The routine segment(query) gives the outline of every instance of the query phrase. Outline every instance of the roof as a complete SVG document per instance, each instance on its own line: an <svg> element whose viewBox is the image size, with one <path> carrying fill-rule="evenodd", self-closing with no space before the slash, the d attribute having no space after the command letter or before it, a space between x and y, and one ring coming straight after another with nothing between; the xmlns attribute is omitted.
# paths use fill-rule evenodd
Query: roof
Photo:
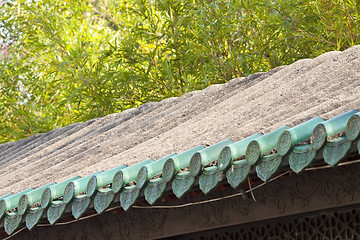
<svg viewBox="0 0 360 240"><path fill-rule="evenodd" d="M125 210L131 207L140 196L144 195L147 202L154 204L166 190L170 190L178 197L183 196L198 180L200 188L205 194L214 188L223 177L232 187L238 187L252 171L265 182L271 179L281 167L286 166L299 173L311 164L319 162L335 166L349 154L357 154L359 123L359 114L352 110L359 106L360 66L360 46L355 46L343 52L329 52L312 60L307 59L264 73L258 73L245 78L234 79L225 84L211 86L203 90L186 94L178 98L170 98L157 103L151 103L116 114L82 123L74 124L12 143L0 145L1 179L1 195L15 194L1 198L0 211L6 233L13 233L24 222L29 229L35 227L44 215L52 225L70 208L74 218L80 218L92 204L98 213L105 211L117 200Z"/></svg>

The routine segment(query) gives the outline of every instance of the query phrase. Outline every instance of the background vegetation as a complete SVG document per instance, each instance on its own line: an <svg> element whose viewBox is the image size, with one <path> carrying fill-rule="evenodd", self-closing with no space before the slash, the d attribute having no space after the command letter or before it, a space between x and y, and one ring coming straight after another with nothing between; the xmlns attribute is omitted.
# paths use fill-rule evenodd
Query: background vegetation
<svg viewBox="0 0 360 240"><path fill-rule="evenodd" d="M332 50L343 50L360 42L359 13L360 9L359 0L221 0L124 0L10 0L0 1L0 142L12 141L73 123L107 115L151 101L158 101L164 98L175 96L216 83L223 83L233 78L244 76L260 71L266 71L277 66L288 64L303 58L311 58Z"/></svg>

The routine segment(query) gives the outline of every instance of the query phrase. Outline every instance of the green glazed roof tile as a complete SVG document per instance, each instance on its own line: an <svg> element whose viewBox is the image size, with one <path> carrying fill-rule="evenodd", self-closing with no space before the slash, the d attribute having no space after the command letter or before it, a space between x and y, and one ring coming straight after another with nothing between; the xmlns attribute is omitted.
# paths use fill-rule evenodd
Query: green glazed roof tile
<svg viewBox="0 0 360 240"><path fill-rule="evenodd" d="M162 171L164 164L168 159L173 157L177 155L178 154L171 154L167 156L156 161L150 163L142 167L141 168L138 173L137 176L136 180L136 184L139 189L141 189L145 186L149 179L150 179L162 173Z"/></svg>
<svg viewBox="0 0 360 240"><path fill-rule="evenodd" d="M111 188L106 188L99 190L96 194L94 200L94 207L95 209L99 214L105 211L110 205L113 202L115 195Z"/></svg>
<svg viewBox="0 0 360 240"><path fill-rule="evenodd" d="M134 204L138 198L140 194L140 189L135 185L131 185L133 186L128 186L124 188L124 189L120 194L120 203L122 208L126 211Z"/></svg>
<svg viewBox="0 0 360 240"><path fill-rule="evenodd" d="M154 179L150 180L144 190L145 200L151 205L153 205L164 193L167 187L168 183L162 178L157 178L159 179Z"/></svg>
<svg viewBox="0 0 360 240"><path fill-rule="evenodd" d="M195 178L190 174L191 173L187 171L185 172L178 173L172 183L172 188L173 192L176 196L176 197L180 199L181 198L191 189L195 182Z"/></svg>
<svg viewBox="0 0 360 240"><path fill-rule="evenodd" d="M196 152L200 151L205 148L204 147L200 145L193 148L170 158L164 163L162 171L162 176L166 182L168 182L172 181L178 171L184 168L189 167L189 165L191 158Z"/></svg>
<svg viewBox="0 0 360 240"><path fill-rule="evenodd" d="M90 198L85 195L78 195L80 196L76 196L72 204L72 208L71 206L72 211L72 215L73 215L75 219L79 219L87 210L90 207L91 203L91 198Z"/></svg>
<svg viewBox="0 0 360 240"><path fill-rule="evenodd" d="M67 205L68 204L63 201L59 200L56 200L52 202L47 210L47 216L48 222L52 225L56 223L62 216L65 212Z"/></svg>
<svg viewBox="0 0 360 240"><path fill-rule="evenodd" d="M92 176L102 173L104 171L100 171L89 175L72 181L68 183L64 190L63 200L65 203L69 203L74 199L76 195L80 194L86 191L86 188L88 183Z"/></svg>
<svg viewBox="0 0 360 240"><path fill-rule="evenodd" d="M349 141L344 137L340 137L340 138L333 140L329 140L326 144L324 148L323 153L324 161L331 166L336 166L339 162L345 158L350 151L352 144L353 143Z"/></svg>
<svg viewBox="0 0 360 240"><path fill-rule="evenodd" d="M209 147L203 149L195 153L191 158L189 165L189 171L192 176L195 177L199 175L203 167L218 159L219 155L221 151L225 146L233 143L233 141L228 139L221 142L215 144Z"/></svg>
<svg viewBox="0 0 360 240"><path fill-rule="evenodd" d="M324 121L325 120L319 117L316 117L306 122L296 126L290 129L285 130L280 136L278 140L276 149L281 156L283 156L289 153L290 151L296 144L301 142L310 138L315 127L320 123Z"/></svg>
<svg viewBox="0 0 360 240"><path fill-rule="evenodd" d="M320 149L326 144L327 138L335 135L336 134L346 130L346 126L348 122L348 120L358 111L354 110L352 110L333 118L321 123L317 125L313 131L312 136L312 146L315 150L319 150Z"/></svg>
<svg viewBox="0 0 360 240"><path fill-rule="evenodd" d="M120 170L114 175L112 183L112 188L111 186L113 192L117 193L122 190L123 187L127 184L135 180L137 176L140 169L145 165L149 164L155 161L152 159L148 159L139 163L126 168Z"/></svg>
<svg viewBox="0 0 360 240"><path fill-rule="evenodd" d="M290 167L295 173L299 173L302 171L314 161L316 157L317 153L317 151L312 148L311 144L307 145L305 145L296 147L292 150L289 156L289 163Z"/></svg>
<svg viewBox="0 0 360 240"><path fill-rule="evenodd" d="M24 215L29 208L33 205L39 202L40 202L43 191L48 187L49 187L55 184L54 182L46 185L33 190L23 194L20 198L18 204L18 212L20 215Z"/></svg>
<svg viewBox="0 0 360 240"><path fill-rule="evenodd" d="M64 194L65 188L67 185L69 183L75 180L81 178L78 176L71 178L62 182L51 186L46 188L43 192L41 198L41 206L42 208L46 208L50 205L51 201L63 196Z"/></svg>
<svg viewBox="0 0 360 240"><path fill-rule="evenodd" d="M22 195L26 193L34 190L33 188L29 188L29 189L23 191L19 193L5 197L4 198L0 200L0 218L1 220L4 216L5 217L6 212L15 208L17 208L19 200Z"/></svg>
<svg viewBox="0 0 360 240"><path fill-rule="evenodd" d="M262 134L261 133L257 133L247 138L246 138L234 143L228 145L223 148L219 154L217 166L222 170L227 170L230 166L233 160L245 155L246 149L246 148L251 141L256 139L262 136Z"/></svg>
<svg viewBox="0 0 360 240"><path fill-rule="evenodd" d="M26 218L26 227L30 230L34 228L39 222L43 216L45 209L44 209L40 207L35 207L37 208L31 208L29 212L27 214L25 220Z"/></svg>
<svg viewBox="0 0 360 240"><path fill-rule="evenodd" d="M261 159L259 164L257 165L255 169L256 169L257 175L261 180L265 182L269 180L271 177L273 175L278 171L281 166L281 165L283 158L281 155L277 154L270 154L272 155L265 156Z"/></svg>
<svg viewBox="0 0 360 240"><path fill-rule="evenodd" d="M101 173L95 175L90 178L87 184L86 189L86 194L88 197L92 197L96 192L98 189L112 182L114 176L118 171L127 167L126 165L122 165L120 166Z"/></svg>
<svg viewBox="0 0 360 240"><path fill-rule="evenodd" d="M251 166L246 160L240 160L232 163L231 167L226 171L226 175L228 183L234 188L236 188L247 179L248 175L250 174Z"/></svg>
<svg viewBox="0 0 360 240"><path fill-rule="evenodd" d="M199 187L204 194L207 194L217 186L221 179L223 174L223 171L221 170L216 166L211 166L213 167L205 167L203 171L199 177Z"/></svg>
<svg viewBox="0 0 360 240"><path fill-rule="evenodd" d="M10 193L5 195L1 197L0 196L0 200L8 197L14 195Z"/></svg>
<svg viewBox="0 0 360 240"><path fill-rule="evenodd" d="M257 163L261 158L263 155L276 148L278 137L286 130L290 128L288 126L284 126L262 136L254 140L249 143L246 150L245 157L248 163L248 164L253 165Z"/></svg>
<svg viewBox="0 0 360 240"><path fill-rule="evenodd" d="M353 141L360 137L360 113L357 113L352 116L351 117L347 123L345 132L346 134L346 136L349 141Z"/></svg>
<svg viewBox="0 0 360 240"><path fill-rule="evenodd" d="M21 215L16 212L11 212L13 213L6 213L4 224L4 228L6 233L9 235L10 235L19 227L21 223L23 218L22 215Z"/></svg>

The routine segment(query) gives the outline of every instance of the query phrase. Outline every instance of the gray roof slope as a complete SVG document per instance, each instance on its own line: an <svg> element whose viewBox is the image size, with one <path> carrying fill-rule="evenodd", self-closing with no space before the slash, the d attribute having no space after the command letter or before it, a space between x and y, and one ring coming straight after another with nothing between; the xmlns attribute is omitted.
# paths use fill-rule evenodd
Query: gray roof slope
<svg viewBox="0 0 360 240"><path fill-rule="evenodd" d="M237 141L258 132L269 132L284 125L293 126L316 116L328 119L352 109L358 109L360 101L360 46L355 46L343 52L329 52L312 60L308 59L302 60L288 66L280 67L266 73L258 73L245 78L234 79L225 84L211 86L203 90L189 93L177 98L166 99L160 102L145 104L137 108L82 123L74 124L12 143L0 144L0 196L11 192L15 193L30 187L38 187L54 181L59 182L76 175L83 176L102 170L106 170L124 164L131 165L149 158L157 159L172 153L179 153L198 145L211 145L227 138Z"/></svg>

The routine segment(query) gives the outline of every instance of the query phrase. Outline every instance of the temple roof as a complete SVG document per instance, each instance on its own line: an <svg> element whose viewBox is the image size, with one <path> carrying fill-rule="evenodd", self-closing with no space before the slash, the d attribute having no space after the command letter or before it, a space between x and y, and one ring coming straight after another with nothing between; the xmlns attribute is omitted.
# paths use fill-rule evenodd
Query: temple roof
<svg viewBox="0 0 360 240"><path fill-rule="evenodd" d="M304 59L287 66L282 66L265 73L257 73L244 78L234 79L224 84L211 86L203 90L185 94L180 97L147 104L105 117L71 125L15 142L0 145L0 196L5 195L0 202L0 217L7 233L13 233L23 222L30 229L45 219L53 224L61 220L62 214L68 211L77 219L83 217L89 207L100 213L117 204L126 210L135 204L139 197L144 197L149 204L155 204L165 192L171 192L180 198L195 186L200 188L205 194L214 189L220 181L226 181L236 189L250 176L255 176L265 182L273 179L285 169L300 173L313 167L335 166L346 164L342 161L350 155L358 155L360 119L358 112L360 84L360 46L355 46L343 52L330 52L313 59Z"/></svg>

